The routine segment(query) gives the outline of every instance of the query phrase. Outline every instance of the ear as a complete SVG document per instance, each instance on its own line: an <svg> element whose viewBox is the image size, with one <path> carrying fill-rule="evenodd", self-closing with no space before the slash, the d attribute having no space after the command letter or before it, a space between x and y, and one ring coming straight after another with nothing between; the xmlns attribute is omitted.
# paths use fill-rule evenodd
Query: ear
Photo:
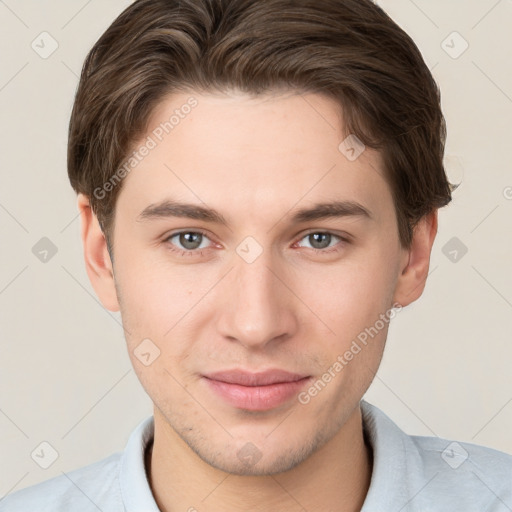
<svg viewBox="0 0 512 512"><path fill-rule="evenodd" d="M81 236L87 273L90 281L99 299L105 308L111 311L119 311L119 305L115 286L112 262L109 255L105 237L100 227L98 220L91 207L87 196L79 193L77 201L81 219Z"/></svg>
<svg viewBox="0 0 512 512"><path fill-rule="evenodd" d="M393 302L406 306L419 298L423 292L428 274L431 252L438 226L437 209L423 217L417 224L414 229L412 243L410 249L403 249L403 255L401 265L401 272L397 280Z"/></svg>

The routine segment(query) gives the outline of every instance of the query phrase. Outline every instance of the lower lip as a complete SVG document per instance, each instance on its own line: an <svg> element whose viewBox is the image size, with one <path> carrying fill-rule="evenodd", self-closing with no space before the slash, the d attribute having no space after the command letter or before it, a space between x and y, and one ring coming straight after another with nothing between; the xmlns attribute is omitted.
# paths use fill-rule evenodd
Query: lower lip
<svg viewBox="0 0 512 512"><path fill-rule="evenodd" d="M246 386L219 381L205 378L207 383L213 391L227 402L237 408L254 411L266 411L277 407L287 402L298 395L301 390L309 381L310 376L297 381L291 382L276 383L271 385L259 386Z"/></svg>

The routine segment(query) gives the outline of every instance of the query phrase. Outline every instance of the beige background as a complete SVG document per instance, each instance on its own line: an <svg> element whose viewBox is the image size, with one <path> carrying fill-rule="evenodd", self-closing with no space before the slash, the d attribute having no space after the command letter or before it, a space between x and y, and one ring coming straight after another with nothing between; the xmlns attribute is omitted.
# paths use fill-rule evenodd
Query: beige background
<svg viewBox="0 0 512 512"><path fill-rule="evenodd" d="M67 125L79 72L87 51L129 0L67 0L0 0L0 144L0 223L1 229L0 302L0 496L100 459L123 448L132 429L151 412L151 403L139 384L126 353L119 317L104 310L95 298L83 266L75 198L66 177ZM512 175L511 166L512 74L509 55L512 49L512 0L382 0L378 3L415 39L441 88L448 128L447 163L450 179L462 182L451 205L440 213L440 227L432 256L430 277L423 298L400 313L392 324L382 366L365 399L383 409L402 428L410 434L432 435L482 444L512 453L512 338ZM30 456L46 440L58 453L58 459L47 469L40 468ZM58 252L44 264L31 251L42 237L50 238ZM45 50L52 48L50 38L38 35L45 30L58 42L58 49L45 60L30 47L45 37ZM453 243L467 247L467 253L454 262ZM455 59L465 41L469 48Z"/></svg>

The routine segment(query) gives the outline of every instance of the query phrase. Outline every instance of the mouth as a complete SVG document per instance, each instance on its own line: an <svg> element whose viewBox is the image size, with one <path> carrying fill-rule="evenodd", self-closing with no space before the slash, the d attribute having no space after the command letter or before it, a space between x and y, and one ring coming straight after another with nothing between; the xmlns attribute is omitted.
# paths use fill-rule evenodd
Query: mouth
<svg viewBox="0 0 512 512"><path fill-rule="evenodd" d="M258 373L253 373L238 369L213 373L202 376L211 391L225 402L237 408L254 411L266 411L284 404L294 398L307 384L311 379L310 375L292 373L284 370L270 370Z"/></svg>

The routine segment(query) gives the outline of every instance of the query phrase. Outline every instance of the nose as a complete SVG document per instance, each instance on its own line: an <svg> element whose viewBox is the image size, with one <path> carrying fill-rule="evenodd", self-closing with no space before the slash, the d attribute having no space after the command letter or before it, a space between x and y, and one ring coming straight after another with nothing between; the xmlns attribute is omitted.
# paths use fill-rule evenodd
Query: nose
<svg viewBox="0 0 512 512"><path fill-rule="evenodd" d="M254 261L249 263L236 254L234 256L234 268L229 274L229 280L223 288L224 299L217 305L221 309L218 326L220 333L224 338L236 341L248 349L254 350L263 348L268 344L286 340L296 332L299 324L296 313L297 300L292 291L285 272L284 265L272 260L271 250L266 250Z"/></svg>

